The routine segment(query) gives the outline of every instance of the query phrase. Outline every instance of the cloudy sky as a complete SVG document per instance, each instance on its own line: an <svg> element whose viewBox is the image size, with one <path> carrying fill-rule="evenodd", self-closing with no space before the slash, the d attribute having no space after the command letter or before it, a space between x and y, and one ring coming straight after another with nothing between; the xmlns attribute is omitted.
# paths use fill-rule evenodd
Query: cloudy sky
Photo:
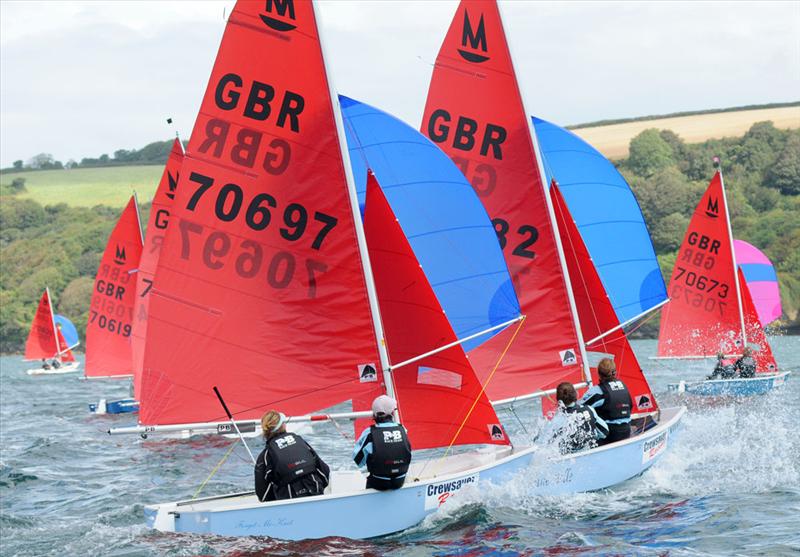
<svg viewBox="0 0 800 557"><path fill-rule="evenodd" d="M528 104L540 116L562 124L690 110L800 100L800 2L526 2L518 0L504 4L507 32ZM62 161L143 146L150 141L170 138L176 129L188 139L232 1L158 2L22 2L0 1L0 165L47 151ZM333 80L339 91L393 113L416 127L420 122L432 66L457 4L449 1L326 1L321 2L321 24ZM175 128L167 127L166 116L174 117Z"/></svg>

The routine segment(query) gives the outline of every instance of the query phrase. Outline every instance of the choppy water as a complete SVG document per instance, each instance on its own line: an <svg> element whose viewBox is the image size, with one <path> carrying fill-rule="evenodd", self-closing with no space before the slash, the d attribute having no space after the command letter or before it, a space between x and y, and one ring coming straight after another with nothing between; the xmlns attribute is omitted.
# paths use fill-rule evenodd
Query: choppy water
<svg viewBox="0 0 800 557"><path fill-rule="evenodd" d="M125 382L80 382L76 376L27 377L20 357L2 357L0 363L0 555L347 555L436 556L593 555L800 555L800 437L800 338L782 337L771 339L781 368L796 371L782 391L741 402L718 405L691 405L680 437L667 455L647 473L610 491L549 498L529 496L521 483L492 490L473 500L468 499L404 533L369 542L338 539L303 542L279 542L264 538L241 539L157 533L144 528L142 504L189 498L231 445L227 439L158 440L107 436L107 427L133 421L124 417L92 417L85 406L101 396L120 397L128 393ZM656 349L652 340L633 343L663 407L676 402L664 393L665 385L677 377L699 377L706 371L699 363L657 364L646 359ZM243 447L238 446L203 492L207 495L251 488L252 469ZM308 437L333 467L347 467L351 443L331 426L320 426ZM504 421L522 437L514 417L501 413ZM535 414L533 406L517 409L526 420Z"/></svg>

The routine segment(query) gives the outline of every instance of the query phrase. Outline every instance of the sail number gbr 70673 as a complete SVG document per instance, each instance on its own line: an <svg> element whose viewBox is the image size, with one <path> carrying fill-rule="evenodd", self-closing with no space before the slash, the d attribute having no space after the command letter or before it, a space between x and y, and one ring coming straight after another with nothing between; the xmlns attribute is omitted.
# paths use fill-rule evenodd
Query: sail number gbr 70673
<svg viewBox="0 0 800 557"><path fill-rule="evenodd" d="M226 183L217 189L214 178L193 171L189 177L189 183L196 186L186 205L188 211L195 212L202 198L210 195L213 205L213 215L217 220L228 223L241 220L246 227L258 232L266 231L270 226L278 226L278 236L290 244L308 238L312 250L320 251L328 235L337 226L338 218L318 211L311 211L301 204L293 202L281 207L273 195L263 191L247 199L242 187L234 183ZM187 260L194 257L194 248L199 247L200 260L207 268L217 271L230 264L236 274L243 279L252 279L262 275L270 287L280 289L287 288L294 278L302 279L299 275L297 258L292 251L283 250L272 253L265 252L265 243L220 231L215 229L206 235L206 226L184 219L177 222L180 238L180 258ZM312 298L316 297L317 277L329 268L323 262L308 258L301 265L305 267L305 281L308 285L307 297ZM193 246L198 239L202 243L198 246ZM280 223L274 223L279 217Z"/></svg>

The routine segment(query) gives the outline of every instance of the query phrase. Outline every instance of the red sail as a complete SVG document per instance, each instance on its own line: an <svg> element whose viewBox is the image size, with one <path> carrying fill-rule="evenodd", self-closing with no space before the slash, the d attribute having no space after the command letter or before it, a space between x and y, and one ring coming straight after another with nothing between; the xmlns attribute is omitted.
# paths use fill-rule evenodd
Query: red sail
<svg viewBox="0 0 800 557"><path fill-rule="evenodd" d="M56 338L51 304L49 296L49 291L45 290L41 298L34 316L29 334L26 342L24 359L29 360L39 360L45 358L53 358L58 352L57 340Z"/></svg>
<svg viewBox="0 0 800 557"><path fill-rule="evenodd" d="M374 383L360 383L360 371L368 381L380 367L337 126L312 4L308 2L238 2L230 16L183 164L150 300L139 418L142 424L172 424L225 420L225 415L212 389L217 385L232 412L240 419L256 418L272 407L289 414L312 412L352 398Z"/></svg>
<svg viewBox="0 0 800 557"><path fill-rule="evenodd" d="M86 332L86 352L85 373L87 377L130 376L133 372L131 337L136 295L135 276L142 250L141 224L135 198L131 197L109 238L95 279Z"/></svg>
<svg viewBox="0 0 800 557"><path fill-rule="evenodd" d="M677 257L668 288L670 300L662 311L658 347L658 357L703 357L712 356L719 352L730 354L740 352L742 347L742 326L737 291L735 270L727 207L721 175L717 172L695 210Z"/></svg>
<svg viewBox="0 0 800 557"><path fill-rule="evenodd" d="M524 109L496 2L464 0L460 4L437 58L432 77L421 131L441 147L460 167L482 200L494 224L512 276L522 311L528 318L488 388L490 399L495 400L551 387L564 380L580 381L581 372L580 342L570 309L567 286L558 255L555 233L550 221L545 188L541 180L531 135L531 122ZM480 377L484 377L495 365L512 332L507 330L470 352L470 360Z"/></svg>
<svg viewBox="0 0 800 557"><path fill-rule="evenodd" d="M76 361L74 355L68 346L66 341L63 336L60 328L57 324L57 337L59 345L60 358L59 359L63 362L72 362Z"/></svg>
<svg viewBox="0 0 800 557"><path fill-rule="evenodd" d="M398 363L437 349L457 339L400 226L374 176L370 173L367 184L364 224L389 355L393 363ZM397 369L392 373L402 420L409 432L412 446L417 449L447 446L452 444L509 444L508 439L461 346L456 346ZM460 427L469 412L464 427Z"/></svg>
<svg viewBox="0 0 800 557"><path fill-rule="evenodd" d="M554 182L550 188L554 210L572 286L581 328L587 337L593 338L619 327L619 321L588 251L558 186ZM627 385L633 400L633 413L647 413L656 411L658 407L654 396L624 332L620 329L615 331L587 346L587 356L597 353L596 362L602 357L610 356L614 360L618 377ZM596 385L599 381L596 368L592 367L593 381Z"/></svg>
<svg viewBox="0 0 800 557"><path fill-rule="evenodd" d="M180 141L175 139L158 187L153 198L146 232L146 236L136 278L136 302L131 339L132 344L134 379L134 396L138 398L141 388L141 379L144 356L148 309L153 280L165 234L169 221L170 211L176 191L179 173L184 157Z"/></svg>
<svg viewBox="0 0 800 557"><path fill-rule="evenodd" d="M756 371L759 373L775 373L779 370L770 346L760 322L757 311L742 271L740 267L738 270L746 332L747 345L752 349L753 355L756 362Z"/></svg>

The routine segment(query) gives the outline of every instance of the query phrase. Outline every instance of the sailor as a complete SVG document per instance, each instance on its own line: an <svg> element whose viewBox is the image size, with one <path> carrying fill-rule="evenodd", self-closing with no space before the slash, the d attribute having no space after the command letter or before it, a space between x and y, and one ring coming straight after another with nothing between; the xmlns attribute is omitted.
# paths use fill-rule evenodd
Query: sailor
<svg viewBox="0 0 800 557"><path fill-rule="evenodd" d="M605 439L609 432L609 428L605 421L599 416L593 407L577 404L577 393L573 385L568 382L563 382L557 386L556 395L559 408L553 419L552 426L555 432L553 438L557 439L559 448L562 453L568 453L596 447L599 440Z"/></svg>
<svg viewBox="0 0 800 557"><path fill-rule="evenodd" d="M52 362L52 367L55 369L59 369L61 366L61 362L56 358L54 358Z"/></svg>
<svg viewBox="0 0 800 557"><path fill-rule="evenodd" d="M740 378L751 378L755 376L756 370L756 363L752 355L752 350L748 347L744 347L742 355L734 364L734 368L738 373Z"/></svg>
<svg viewBox="0 0 800 557"><path fill-rule="evenodd" d="M330 471L328 465L320 459L312 447L298 435L285 431L286 416L274 410L270 410L264 414L261 420L262 431L267 445L257 457L255 467L255 489L258 499L263 502L286 499L321 495L328 484Z"/></svg>
<svg viewBox="0 0 800 557"><path fill-rule="evenodd" d="M369 473L365 487L380 490L398 489L403 486L411 459L411 448L406 429L394 420L393 415L397 408L396 400L386 395L382 395L373 400L372 411L375 424L364 430L356 442L353 454L353 459L360 469L366 467Z"/></svg>
<svg viewBox="0 0 800 557"><path fill-rule="evenodd" d="M51 369L51 367L49 363L43 357L42 362L42 369L47 370Z"/></svg>
<svg viewBox="0 0 800 557"><path fill-rule="evenodd" d="M717 362L713 371L712 374L707 377L708 380L721 379L728 379L734 377L735 373L734 366L725 361L725 356L721 351L717 356Z"/></svg>
<svg viewBox="0 0 800 557"><path fill-rule="evenodd" d="M630 429L632 401L629 391L622 381L616 378L616 370L613 360L604 357L598 364L599 384L590 387L581 399L581 403L594 408L599 416L606 422L609 428L609 433L605 438L598 441L599 446L630 438Z"/></svg>

